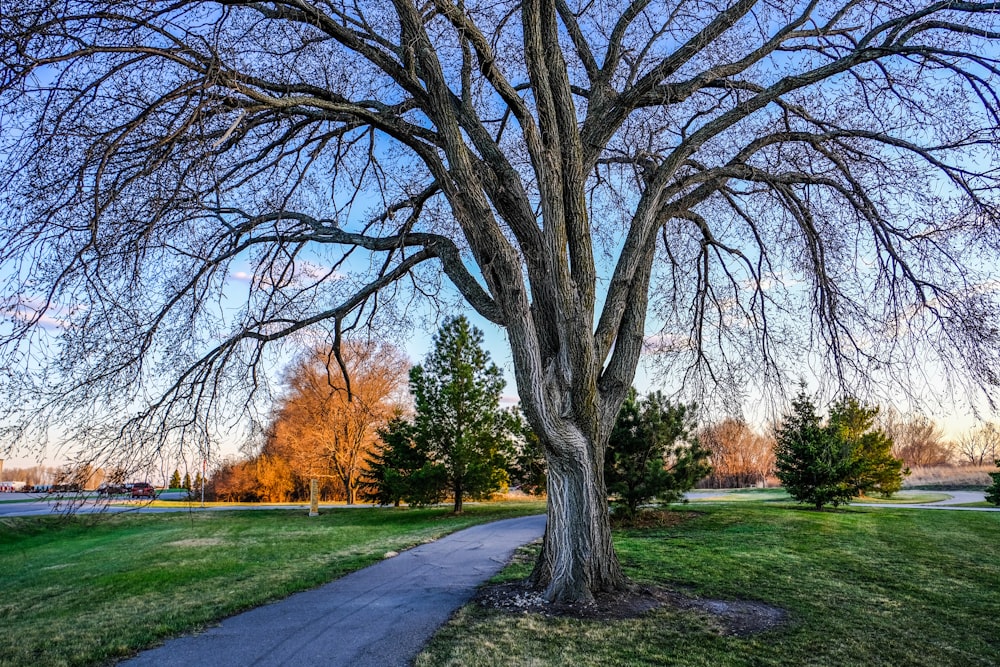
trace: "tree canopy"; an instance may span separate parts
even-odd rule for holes
[[[334,352],[327,347],[308,347],[287,370],[285,376],[286,390],[277,403],[270,426],[269,436],[261,455],[280,458],[294,474],[304,478],[333,477],[338,481],[348,504],[354,504],[366,458],[375,450],[379,430],[393,418],[402,406],[409,362],[399,350],[387,345],[350,343],[338,352],[351,380],[349,389],[338,367]]]
[[[505,329],[524,412],[549,458],[549,525],[535,580],[551,599],[577,600],[626,585],[611,544],[602,467],[606,443],[643,349],[657,348],[678,381],[738,395],[743,386],[780,385],[805,360],[823,363],[833,379],[849,385],[873,377],[910,384],[913,358],[992,394],[1000,376],[995,259],[1000,253],[997,208],[997,2],[948,0],[652,1],[507,0],[209,1],[19,0],[0,14],[0,281],[7,318],[0,333],[10,442],[27,443],[51,433],[127,462],[173,445],[205,448],[231,431],[285,343],[319,327],[334,345],[362,326],[390,330],[413,318],[413,299],[447,305],[456,291],[479,315]]]

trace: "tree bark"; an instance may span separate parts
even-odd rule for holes
[[[581,437],[578,442],[571,443],[578,456],[555,454],[552,447],[547,447],[549,463],[547,521],[542,550],[530,579],[532,586],[544,590],[545,598],[552,602],[584,602],[593,600],[595,593],[622,590],[628,583],[613,548],[606,490],[603,474],[604,446]],[[565,450],[565,442],[558,449]]]

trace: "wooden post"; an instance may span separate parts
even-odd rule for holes
[[[318,483],[318,479],[312,478],[310,481],[310,509],[309,516],[314,517],[319,515]]]

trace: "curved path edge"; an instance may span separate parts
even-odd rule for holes
[[[117,664],[130,667],[210,664],[219,667],[227,666],[320,664],[329,666],[384,667],[409,665],[438,628],[472,597],[476,588],[506,565],[516,548],[543,536],[546,516],[534,515],[474,526],[408,550],[324,585],[228,618],[200,634],[169,639],[162,645]]]

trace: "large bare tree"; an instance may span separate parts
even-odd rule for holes
[[[845,384],[869,378],[909,381],[915,350],[922,367],[994,391],[1000,373],[996,294],[998,126],[997,3],[981,1],[873,0],[520,0],[304,0],[128,2],[21,0],[0,11],[3,233],[0,240],[7,322],[3,330],[11,422],[57,425],[67,437],[133,450],[209,438],[242,399],[231,388],[257,389],[270,347],[319,325],[333,331],[333,343],[357,326],[388,327],[414,317],[413,298],[452,299],[447,283],[481,316],[506,330],[524,413],[545,446],[550,476],[547,532],[533,580],[554,600],[577,600],[626,585],[611,542],[603,469],[606,441],[644,349],[655,344],[687,386],[727,389],[775,384],[809,364]]]

